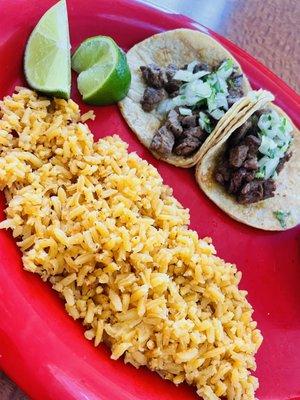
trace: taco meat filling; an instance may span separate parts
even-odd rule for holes
[[[245,94],[243,90],[243,76],[239,73],[232,60],[227,59],[214,68],[202,62],[194,61],[180,69],[175,64],[170,64],[165,69],[153,64],[140,67],[143,79],[147,86],[144,92],[141,102],[142,107],[145,112],[150,112],[156,109],[160,113],[167,116],[164,123],[155,133],[150,146],[152,150],[164,156],[172,154],[187,157],[195,153],[200,147],[222,117],[231,106]]]
[[[282,117],[274,111],[266,110],[260,110],[255,113],[239,128],[231,135],[226,144],[226,149],[218,163],[215,173],[215,178],[217,182],[224,186],[227,192],[234,195],[238,203],[245,204],[254,203],[274,196],[276,185],[276,177],[283,168],[285,163],[290,159],[292,153],[289,149],[292,138],[291,135],[292,127],[286,118]]]

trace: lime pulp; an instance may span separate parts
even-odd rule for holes
[[[48,10],[39,21],[30,36],[26,46],[24,64],[24,70],[27,82],[34,89],[46,94],[67,99],[70,97],[71,79],[70,44],[67,9],[65,0],[61,0]]]
[[[130,87],[131,77],[125,54],[111,38],[106,36],[97,36],[86,39],[81,44],[72,57],[72,68],[79,73],[78,78],[78,88],[83,97],[84,101],[89,104],[102,105],[115,103],[125,97]]]

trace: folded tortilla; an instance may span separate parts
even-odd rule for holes
[[[165,118],[155,110],[148,112],[143,111],[140,103],[146,86],[142,78],[140,66],[147,65],[154,63],[161,67],[165,67],[172,63],[181,67],[195,60],[202,61],[213,66],[218,64],[223,60],[227,58],[232,59],[239,72],[244,74],[243,85],[245,95],[252,89],[239,64],[230,53],[224,47],[211,37],[205,34],[195,30],[185,29],[177,29],[162,33],[156,34],[137,44],[130,49],[127,54],[127,59],[132,75],[132,80],[131,87],[127,96],[119,104],[120,109],[125,119],[140,141],[152,152],[154,156],[176,166],[188,168],[196,164],[208,148],[205,142],[196,153],[191,156],[185,157],[172,154],[165,156],[151,150],[150,146],[153,136],[162,123]],[[208,142],[219,132],[224,131],[224,126],[229,124],[241,110],[249,105],[249,99],[243,98],[234,104],[218,122],[215,128],[206,141]]]
[[[272,103],[268,103],[268,95],[255,104],[247,113],[238,115],[236,124],[225,130],[213,144],[197,165],[196,170],[196,178],[198,183],[201,188],[210,199],[224,211],[234,219],[250,226],[269,231],[277,231],[289,229],[300,223],[300,133],[283,110],[276,106]],[[291,124],[293,128],[292,134],[293,138],[291,146],[292,156],[290,160],[286,162],[282,170],[275,179],[276,183],[276,187],[275,196],[255,203],[243,205],[238,203],[233,195],[229,194],[222,185],[215,180],[214,175],[216,167],[226,148],[226,143],[230,136],[234,134],[236,129],[243,125],[251,115],[258,110],[265,108],[272,109],[286,118]],[[288,214],[284,227],[276,217],[277,212],[283,212]]]

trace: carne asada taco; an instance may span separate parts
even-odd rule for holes
[[[136,45],[128,51],[127,58],[132,74],[132,83],[127,97],[119,103],[122,114],[129,125],[143,144],[158,158],[181,167],[190,167],[196,164],[200,157],[207,149],[207,138],[212,137],[235,118],[236,114],[249,104],[249,99],[244,97],[251,89],[249,82],[243,73],[240,66],[230,53],[212,38],[207,35],[197,31],[186,29],[178,29],[154,35]]]
[[[300,137],[299,132],[285,113],[278,107],[271,103],[259,102],[248,113],[238,116],[237,122],[231,129],[227,129],[211,147],[198,164],[196,170],[196,178],[201,188],[213,202],[233,218],[248,225],[265,230],[286,230],[300,223]]]

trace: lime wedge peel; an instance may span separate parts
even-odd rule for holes
[[[96,36],[87,39],[81,44],[72,57],[72,68],[79,73],[78,80],[78,88],[85,102],[91,104],[102,105],[115,103],[125,97],[129,89],[131,77],[125,54],[111,38],[106,36]]]
[[[52,96],[61,97],[67,99],[70,97],[71,79],[70,42],[67,10],[65,0],[61,0],[48,10],[41,18],[31,34],[26,46],[24,64],[25,77],[29,85],[36,90]]]

